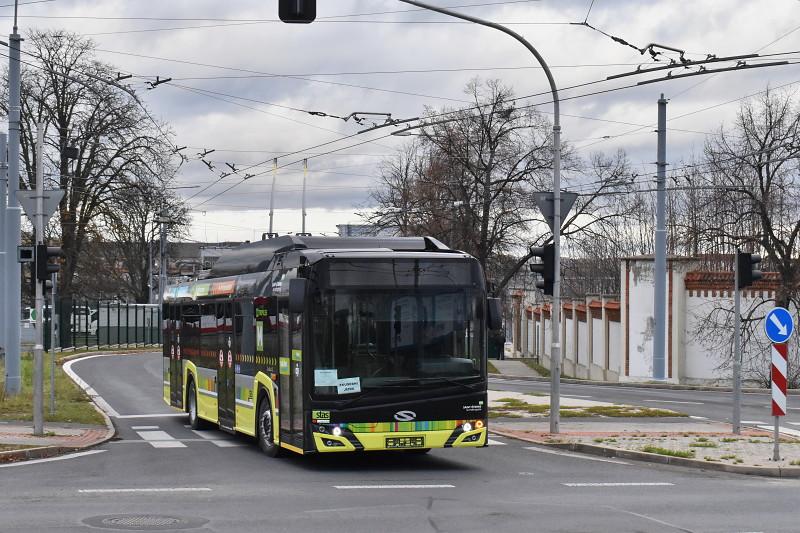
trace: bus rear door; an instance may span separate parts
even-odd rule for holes
[[[237,348],[233,333],[233,304],[229,302],[217,304],[217,318],[218,348],[220,352],[220,366],[218,374],[218,414],[220,427],[232,432],[235,424],[235,400],[236,396],[234,354]]]

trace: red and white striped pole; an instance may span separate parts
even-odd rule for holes
[[[786,343],[774,343],[772,346],[772,365],[771,372],[772,394],[772,414],[774,417],[774,442],[773,461],[780,461],[779,446],[779,417],[786,416],[787,404],[787,383],[788,351]]]

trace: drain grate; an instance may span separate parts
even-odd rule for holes
[[[97,516],[84,519],[83,522],[87,525],[98,528],[133,531],[156,531],[190,529],[201,527],[207,523],[205,519],[146,514],[142,515],[130,514],[124,515],[111,515]]]

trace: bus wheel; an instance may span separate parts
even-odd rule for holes
[[[196,388],[194,382],[190,381],[187,393],[187,405],[189,416],[189,424],[192,429],[202,429],[206,427],[205,421],[200,418],[198,414],[198,409]]]
[[[273,437],[274,433],[272,411],[269,400],[265,399],[259,403],[258,414],[258,440],[259,446],[264,453],[271,457],[277,457],[280,453],[280,447],[274,442]]]

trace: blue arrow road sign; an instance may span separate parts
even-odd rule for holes
[[[787,309],[780,307],[776,307],[768,312],[765,318],[764,326],[767,337],[774,343],[785,343],[792,335],[794,328],[794,322],[791,314]]]

